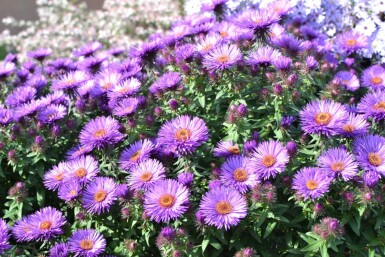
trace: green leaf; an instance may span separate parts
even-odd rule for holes
[[[323,244],[321,247],[321,256],[324,257],[329,257],[328,250],[326,244]]]
[[[200,104],[202,107],[203,108],[205,108],[205,97],[203,94],[202,96],[198,96],[198,100]]]
[[[206,249],[210,241],[208,238],[204,238],[206,239],[203,239],[202,244],[202,251],[203,253]]]
[[[314,242],[303,248],[302,247],[302,251],[306,252],[313,251],[317,251],[322,247],[320,246],[324,245],[324,241],[314,241]]]
[[[274,229],[277,224],[277,222],[271,222],[273,223],[269,223],[266,228],[265,235],[264,233],[263,239],[267,238]]]

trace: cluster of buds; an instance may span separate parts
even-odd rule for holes
[[[22,182],[18,182],[8,190],[8,195],[11,197],[13,197],[17,200],[15,201],[22,202],[28,195],[28,191],[24,183]]]
[[[227,122],[231,124],[233,124],[237,122],[240,119],[247,116],[248,113],[247,106],[243,104],[237,104],[239,105],[234,104],[230,106],[228,113]]]
[[[156,240],[156,244],[160,251],[166,253],[171,253],[172,255],[170,256],[176,257],[183,256],[186,251],[191,248],[192,248],[193,245],[191,241],[189,241],[188,236],[184,228],[175,229],[170,227],[164,227],[161,231]]]
[[[344,231],[343,227],[340,222],[340,221],[335,218],[327,217],[322,219],[320,223],[315,224],[313,227],[313,233],[319,236],[324,239],[337,238],[343,235]]]
[[[248,248],[245,248],[237,252],[234,256],[235,257],[252,257],[256,256],[256,253],[254,249],[252,248],[246,247]]]
[[[276,190],[275,186],[268,182],[267,182],[263,184],[257,184],[252,190],[251,198],[254,203],[261,203],[270,204],[275,202],[276,200]]]

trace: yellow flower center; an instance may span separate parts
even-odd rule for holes
[[[93,135],[95,138],[101,138],[105,136],[106,134],[106,133],[105,129],[100,129],[96,131],[95,131]]]
[[[377,166],[381,165],[383,162],[383,161],[380,155],[376,153],[371,152],[370,154],[369,152],[368,159],[369,161],[372,165]]]
[[[71,190],[70,193],[71,196],[75,196],[76,195],[76,191],[75,190]]]
[[[180,142],[184,142],[189,139],[190,139],[192,133],[191,130],[187,129],[188,128],[181,128],[183,129],[179,129],[175,134],[175,138]]]
[[[130,157],[130,161],[136,162],[134,161],[136,161],[140,158],[141,154],[141,150],[136,151],[134,154],[133,153]]]
[[[75,172],[75,176],[79,178],[82,178],[87,174],[87,170],[84,168],[78,168]]]
[[[217,61],[221,63],[224,63],[228,61],[229,60],[229,56],[225,55],[220,55],[222,56],[217,57]]]
[[[229,152],[233,154],[237,154],[236,155],[240,154],[240,150],[238,146],[231,146],[227,149],[228,151]]]
[[[274,156],[272,155],[266,155],[265,156],[264,155],[262,159],[262,163],[265,167],[269,167],[273,166],[276,162],[276,160]]]
[[[309,190],[313,190],[317,188],[318,187],[318,183],[314,180],[309,180],[306,182],[306,186]]]
[[[108,82],[106,83],[101,87],[105,90],[107,90],[111,88],[112,84],[113,83]]]
[[[224,201],[219,201],[215,206],[215,208],[218,214],[224,215],[228,214],[232,211],[232,207],[229,201],[223,200]]]
[[[339,172],[343,170],[344,168],[344,164],[341,162],[336,162],[331,165],[331,169],[335,172]]]
[[[39,229],[42,230],[49,230],[51,228],[52,224],[52,222],[50,221],[44,221],[40,223]]]
[[[58,173],[57,175],[55,175],[54,179],[57,181],[61,181],[63,178],[63,172]]]
[[[222,37],[227,37],[228,35],[229,34],[225,31],[221,31],[220,34]]]
[[[357,46],[357,40],[353,39],[348,39],[346,42],[347,45],[351,47],[355,46],[356,44]]]
[[[351,124],[347,124],[343,126],[342,129],[346,132],[351,133],[355,131],[355,126]]]
[[[245,182],[243,181],[247,180],[248,174],[246,170],[242,168],[238,168],[234,171],[233,175],[234,179],[239,182]]]
[[[317,113],[317,114],[315,118],[315,122],[319,125],[325,125],[329,124],[330,120],[331,122],[332,116],[330,113],[324,112],[321,112]]]
[[[141,174],[140,179],[141,181],[146,182],[150,181],[152,177],[152,173],[147,171],[148,172],[143,172],[145,173]]]
[[[82,240],[81,240],[79,244],[82,249],[85,250],[91,250],[93,248],[93,244],[92,240],[84,239]]]
[[[166,194],[162,195],[159,199],[159,205],[164,208],[169,208],[173,206],[175,202],[175,196],[174,196],[170,194]]]
[[[380,102],[374,105],[374,109],[377,110],[385,111],[385,102],[383,101]]]
[[[375,85],[381,84],[383,81],[383,79],[379,77],[374,77],[370,79],[371,83]]]
[[[99,203],[100,202],[104,201],[107,195],[107,192],[106,191],[102,189],[103,190],[100,190],[94,194],[94,200]]]

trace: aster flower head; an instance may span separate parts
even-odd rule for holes
[[[12,62],[2,61],[4,62],[0,62],[0,79],[4,79],[12,74],[16,69],[16,65]]]
[[[226,44],[217,47],[208,53],[203,57],[203,66],[210,71],[223,70],[231,68],[235,66],[238,62],[238,61],[242,60],[242,54],[240,50],[236,45],[230,44]]]
[[[324,195],[329,189],[331,183],[333,179],[329,174],[322,171],[321,169],[312,167],[305,167],[295,174],[292,185],[292,189],[296,190],[299,195],[303,196],[305,200],[310,198],[314,200]]]
[[[139,140],[133,143],[127,148],[123,151],[119,160],[119,164],[120,168],[124,170],[128,170],[140,162],[149,158],[152,151],[154,150],[155,146],[150,140],[146,139],[142,140]]]
[[[28,86],[21,86],[23,87],[18,87],[14,89],[11,93],[8,94],[5,100],[5,104],[9,107],[13,108],[25,103],[29,101],[34,98],[37,92],[35,88]]]
[[[164,147],[172,149],[177,155],[185,155],[193,153],[195,149],[208,140],[208,129],[204,121],[197,117],[191,117],[186,115],[182,115],[170,121],[167,121],[160,129],[158,133],[158,143],[164,145]]]
[[[353,147],[353,151],[359,164],[364,170],[369,171],[374,171],[384,176],[385,176],[385,138],[381,136],[368,134],[361,137],[354,138]]]
[[[283,73],[290,71],[292,63],[292,59],[288,57],[282,56],[282,57],[272,60],[272,63],[277,70]]]
[[[139,80],[135,78],[131,78],[126,80],[125,80],[114,87],[109,91],[107,93],[108,98],[111,99],[117,99],[122,98],[127,96],[131,96],[135,94],[140,90],[140,86],[141,84]]]
[[[385,89],[385,70],[382,66],[378,65],[374,65],[364,70],[362,74],[362,82],[363,86],[367,87],[373,90],[381,89]]]
[[[346,181],[349,180],[357,174],[358,170],[358,165],[355,160],[354,156],[346,150],[342,148],[331,148],[321,154],[318,159],[318,165],[323,172],[329,173],[332,178],[341,177]]]
[[[196,44],[196,49],[199,53],[203,55],[214,49],[222,42],[222,38],[220,35],[214,34],[209,34],[205,37],[201,39],[200,39],[199,43]]]
[[[64,178],[65,182],[74,180],[82,185],[86,184],[90,181],[94,179],[97,175],[99,171],[98,166],[98,162],[91,156],[81,156],[79,157],[68,162],[67,161],[65,169]]]
[[[182,79],[179,73],[177,72],[167,72],[162,75],[154,84],[150,86],[149,91],[153,94],[154,94],[166,91],[174,90],[178,88]]]
[[[347,121],[348,114],[344,106],[339,103],[333,101],[327,100],[314,100],[307,104],[300,112],[300,117],[302,129],[306,134],[323,134],[327,136],[335,135],[338,133],[338,129]]]
[[[367,47],[368,45],[368,37],[363,34],[350,30],[351,31],[344,32],[337,36],[336,41],[335,43],[339,50],[348,54],[352,53]]]
[[[36,233],[33,232],[34,225],[32,224],[30,219],[31,215],[27,216],[23,216],[20,220],[16,221],[12,228],[12,233],[17,242],[26,242],[34,240],[36,237]]]
[[[285,170],[286,166],[289,161],[289,155],[286,148],[279,141],[270,140],[260,143],[252,154],[251,159],[255,168],[255,172],[258,174],[259,178],[266,180],[272,177],[274,178],[278,173],[282,173]]]
[[[220,178],[224,186],[230,187],[234,188],[244,195],[247,191],[258,183],[258,176],[255,172],[255,169],[254,165],[248,157],[240,156],[234,156],[228,158],[221,167],[222,172]]]
[[[29,217],[29,223],[31,227],[34,240],[48,240],[54,238],[58,235],[63,234],[62,226],[66,223],[66,220],[61,212],[52,207],[45,207],[36,212]]]
[[[53,104],[51,104],[37,114],[37,119],[42,122],[45,123],[49,124],[64,118],[67,112],[66,107],[60,104],[59,105]]]
[[[98,73],[96,77],[96,83],[95,87],[91,89],[91,95],[95,96],[99,96],[106,93],[111,90],[117,85],[122,82],[123,76],[122,78],[122,74],[113,69],[106,68],[106,69]]]
[[[65,243],[57,243],[50,248],[48,257],[67,257],[69,252],[68,251],[68,245]]]
[[[114,115],[122,117],[127,116],[129,116],[134,114],[138,107],[139,101],[137,98],[129,97],[130,98],[126,98],[119,101],[112,111]]]
[[[40,62],[41,62],[45,59],[52,54],[52,50],[47,48],[41,48],[36,50],[28,52],[27,55],[27,56],[36,60]]]
[[[73,253],[75,257],[79,256],[80,257],[95,257],[100,255],[105,249],[106,245],[106,241],[102,234],[101,234],[95,230],[91,229],[77,229],[68,240],[68,250]]]
[[[240,15],[237,20],[237,23],[239,27],[253,30],[257,35],[265,35],[265,34],[269,29],[272,24],[277,23],[280,19],[280,15],[276,12],[266,9],[262,9],[258,10],[248,10],[240,14]]]
[[[161,42],[157,41],[152,41],[150,42],[144,42],[139,45],[140,46],[132,47],[129,51],[129,56],[135,58],[139,58],[143,61],[153,61],[156,56],[157,52],[163,48],[164,46]]]
[[[218,142],[218,143],[214,149],[214,156],[219,157],[227,158],[228,157],[236,155],[239,155],[240,153],[241,152],[239,147],[238,144],[234,144],[233,141],[229,140],[231,141],[222,141]]]
[[[359,114],[349,113],[348,119],[342,125],[338,130],[338,133],[346,137],[352,137],[361,136],[367,133],[369,129],[369,124],[365,118],[365,116]]]
[[[225,228],[227,231],[231,226],[235,226],[239,224],[240,220],[247,216],[247,203],[245,197],[240,194],[236,189],[229,188],[222,186],[218,186],[208,191],[203,197],[200,204],[199,209],[204,217],[204,220],[206,224],[215,226],[219,229]]]
[[[66,166],[67,165],[65,162],[61,162],[57,165],[53,166],[53,168],[45,173],[44,175],[43,182],[45,187],[50,190],[55,190],[59,188],[60,186],[64,184],[64,179],[65,173],[67,169]]]
[[[358,104],[357,106],[357,110],[358,112],[363,114],[366,118],[371,118],[376,121],[378,121],[385,120],[385,90],[374,90],[372,91],[367,93],[361,100]]]
[[[110,207],[116,199],[116,193],[115,193],[117,186],[115,182],[112,178],[104,177],[97,177],[96,179],[88,184],[84,191],[82,201],[82,206],[90,213],[95,213],[99,214],[109,210]]]
[[[103,47],[101,43],[97,41],[93,42],[91,42],[86,44],[75,50],[74,51],[73,53],[75,57],[80,57],[82,56],[87,57],[92,56],[95,52],[99,50]]]
[[[276,59],[281,57],[281,53],[278,51],[268,46],[264,46],[260,47],[255,51],[249,54],[248,58],[246,62],[248,64],[252,66],[259,66],[266,67],[272,64]]]
[[[130,176],[127,179],[130,189],[137,191],[142,190],[146,191],[147,190],[158,181],[166,178],[165,174],[166,171],[162,163],[157,160],[151,159],[147,159],[140,162],[136,165],[131,168]]]
[[[9,243],[10,236],[9,233],[10,228],[9,227],[5,221],[6,220],[0,219],[0,254],[5,253],[3,252],[11,247],[11,246]]]
[[[124,135],[119,132],[120,125],[118,121],[110,117],[106,117],[102,116],[103,117],[98,117],[88,122],[82,130],[80,134],[79,139],[80,143],[85,146],[90,146],[94,148],[101,148],[107,145],[115,144],[119,142],[123,139]]]
[[[357,90],[360,86],[359,80],[356,75],[350,72],[346,71],[339,71],[335,76],[334,78],[337,78],[340,82],[340,84],[344,86],[347,90],[352,91],[353,91]]]
[[[66,154],[67,156],[66,155],[67,160],[72,160],[82,156],[92,151],[93,148],[90,146],[85,146],[78,144],[78,145],[71,148]]]
[[[362,176],[363,182],[365,186],[369,187],[373,187],[377,185],[380,179],[380,174],[374,171],[365,171],[363,175]]]
[[[145,213],[149,216],[151,220],[155,220],[157,223],[164,222],[168,222],[176,219],[183,215],[187,211],[189,204],[189,197],[190,193],[186,187],[175,180],[169,179],[157,181],[149,190],[145,192],[144,199],[144,207]]]
[[[81,185],[78,181],[74,180],[70,180],[72,181],[68,181],[59,187],[58,193],[58,197],[63,200],[67,202],[70,202],[76,199],[80,194],[82,189]]]
[[[54,79],[52,83],[51,89],[56,90],[65,90],[74,89],[80,86],[84,83],[89,79],[88,75],[85,72],[81,71],[71,71],[61,76],[57,79]]]
[[[217,11],[221,10],[229,0],[211,0],[206,3],[202,4],[201,9],[202,12],[209,11]]]
[[[192,44],[185,44],[180,46],[175,49],[175,55],[177,62],[181,62],[183,61],[190,62],[194,56],[195,52],[195,46]]]
[[[5,125],[6,125],[13,121],[13,110],[5,109],[0,108],[0,124]]]

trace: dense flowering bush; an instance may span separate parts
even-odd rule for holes
[[[349,29],[330,38],[312,25],[295,19],[286,0],[280,0],[261,7],[249,6],[228,11],[225,0],[214,0],[202,8],[202,14],[190,16],[174,23],[168,33],[151,35],[149,40],[131,48],[126,52],[119,48],[106,48],[98,41],[91,42],[73,50],[71,55],[54,58],[52,49],[40,48],[27,53],[28,60],[22,62],[11,53],[0,64],[1,97],[0,118],[0,181],[1,185],[0,254],[9,256],[250,256],[385,256],[383,177],[385,173],[385,139],[384,135],[385,103],[385,70],[381,63],[363,56],[370,40],[365,34]]]

